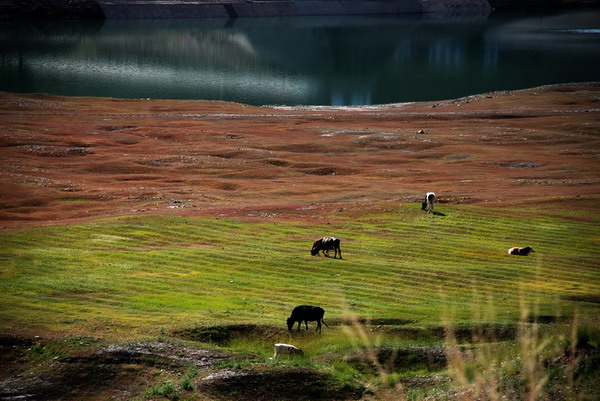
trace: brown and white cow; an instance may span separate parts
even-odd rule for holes
[[[534,249],[530,246],[528,246],[523,248],[515,247],[508,249],[508,253],[509,255],[513,255],[528,256],[531,252],[535,252]]]
[[[431,192],[427,192],[425,196],[425,200],[422,203],[422,210],[427,210],[428,213],[434,213],[434,204],[436,201],[436,197],[435,193]]]
[[[340,247],[340,239],[333,237],[324,237],[314,241],[313,245],[310,251],[311,255],[316,256],[322,251],[324,256],[329,256],[329,250],[335,250],[334,258],[336,258],[339,252],[339,258],[342,259],[342,255]]]

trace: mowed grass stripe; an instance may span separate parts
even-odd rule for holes
[[[176,265],[176,264],[175,263],[175,265]]]
[[[374,285],[369,288],[369,291],[378,291],[378,288]],[[305,293],[310,292],[310,288],[301,288],[299,289]],[[346,285],[346,289],[349,290],[355,287],[351,285]],[[358,296],[359,294],[361,292],[355,289],[354,292],[356,292]],[[255,289],[257,287],[254,282],[252,285]],[[267,287],[267,283],[264,284],[263,287]],[[381,286],[382,288],[386,286]],[[146,284],[145,284],[146,286],[148,285]]]
[[[129,217],[81,225],[24,230],[16,233],[4,233],[0,256],[3,261],[2,274],[3,304],[12,306],[0,314],[4,321],[34,320],[38,304],[44,304],[41,310],[58,312],[64,323],[73,315],[98,313],[124,325],[140,324],[146,315],[152,324],[183,324],[187,322],[255,321],[280,322],[295,304],[310,303],[325,305],[329,316],[342,315],[346,307],[363,316],[411,317],[424,321],[436,321],[451,308],[457,319],[468,319],[480,307],[479,302],[491,302],[504,320],[517,317],[520,301],[541,304],[547,313],[575,306],[561,301],[560,296],[600,293],[599,274],[595,268],[598,256],[594,246],[598,233],[596,215],[580,213],[584,221],[574,221],[571,216],[554,216],[545,209],[542,214],[532,210],[518,213],[529,217],[514,219],[514,211],[500,208],[444,205],[447,217],[426,215],[414,205],[400,205],[391,212],[347,218],[332,218],[328,226],[307,223],[252,219]],[[316,233],[341,237],[345,260],[311,257],[308,252]],[[506,248],[532,242],[538,253],[528,259],[506,255]],[[584,308],[595,311],[595,305],[586,304]],[[30,308],[21,318],[18,313]]]

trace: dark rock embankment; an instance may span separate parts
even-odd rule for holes
[[[225,18],[279,16],[353,15],[358,15],[424,13],[488,13],[492,10],[488,0],[372,0],[298,0],[294,1],[284,0],[257,1],[249,0],[242,1],[236,0],[207,2],[147,1],[137,1],[99,0],[99,4],[108,19],[176,18]]]
[[[489,0],[491,6],[496,10],[513,9],[532,9],[541,10],[559,7],[561,8],[597,6],[598,2],[595,0]]]
[[[555,7],[597,6],[596,0],[270,0],[266,1],[254,0],[192,0],[188,1],[178,0],[0,0],[0,19],[145,19],[168,18],[225,18],[279,16],[356,15],[390,15],[416,13],[481,13],[488,14],[495,9],[534,9],[538,11]]]
[[[0,0],[0,19],[105,19],[106,17],[99,4],[96,0]]]

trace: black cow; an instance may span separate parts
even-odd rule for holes
[[[310,252],[312,256],[316,256],[322,251],[324,256],[329,256],[329,250],[335,250],[334,258],[336,258],[339,252],[339,258],[342,259],[342,255],[340,247],[340,239],[333,237],[323,237],[323,238],[315,240],[311,249]]]
[[[295,323],[298,322],[298,331],[300,331],[302,322],[305,322],[306,330],[308,330],[308,321],[316,321],[317,323],[316,331],[321,334],[321,322],[328,327],[330,327],[324,322],[323,318],[325,311],[320,307],[313,306],[307,305],[301,305],[294,308],[291,315],[287,320],[288,331],[289,329],[291,331]]]

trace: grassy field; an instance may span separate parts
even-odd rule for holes
[[[598,214],[589,211],[593,199],[580,199],[581,208],[567,210],[551,203],[535,209],[500,208],[463,205],[441,205],[444,216],[426,215],[417,204],[389,205],[370,214],[337,217],[315,222],[287,221],[267,219],[127,217],[82,224],[28,229],[1,233],[1,317],[4,328],[40,327],[51,330],[144,333],[194,324],[217,324],[245,322],[282,324],[296,304],[316,304],[326,308],[326,318],[341,318],[348,311],[363,318],[404,320],[422,324],[484,320],[507,322],[518,320],[522,304],[535,309],[536,314],[547,316],[571,316],[574,312],[597,313],[600,290]],[[343,260],[310,256],[308,251],[314,238],[330,234],[342,238]],[[518,245],[532,245],[536,251],[531,257],[507,256],[506,248]]]
[[[374,345],[379,352],[389,346],[445,346],[450,375],[462,383],[470,372],[459,357],[452,359],[452,344],[474,342],[475,327],[492,327],[484,336],[503,336],[506,329],[517,348],[503,351],[505,361],[522,345],[538,351],[539,336],[521,333],[521,324],[532,321],[546,323],[597,322],[600,315],[599,224],[593,198],[570,199],[568,209],[553,200],[536,206],[521,207],[439,204],[440,215],[426,215],[417,204],[386,204],[365,212],[309,221],[285,220],[272,217],[219,218],[209,217],[123,217],[78,224],[7,231],[0,233],[0,292],[2,333],[43,333],[50,336],[89,335],[111,341],[166,336],[185,332],[186,341],[214,327],[254,327],[253,331],[212,345],[254,352],[250,362],[267,361],[274,341],[291,342],[302,347],[309,357],[285,363],[301,368],[328,368],[344,381],[358,376],[360,361],[348,365],[347,356]],[[293,307],[299,304],[321,305],[326,311],[323,336],[292,336],[285,329],[285,321]],[[325,235],[341,237],[344,260],[309,256],[312,239]],[[390,383],[432,370],[425,364],[409,365],[400,373],[371,364],[371,376]],[[471,355],[471,364],[487,367],[479,374],[490,378],[489,368],[499,360],[480,350]],[[528,257],[508,256],[508,247],[532,245],[536,252]],[[569,341],[564,327],[558,336],[562,344]],[[422,399],[424,391],[413,392],[407,399]],[[453,366],[461,367],[462,374],[452,374]]]

